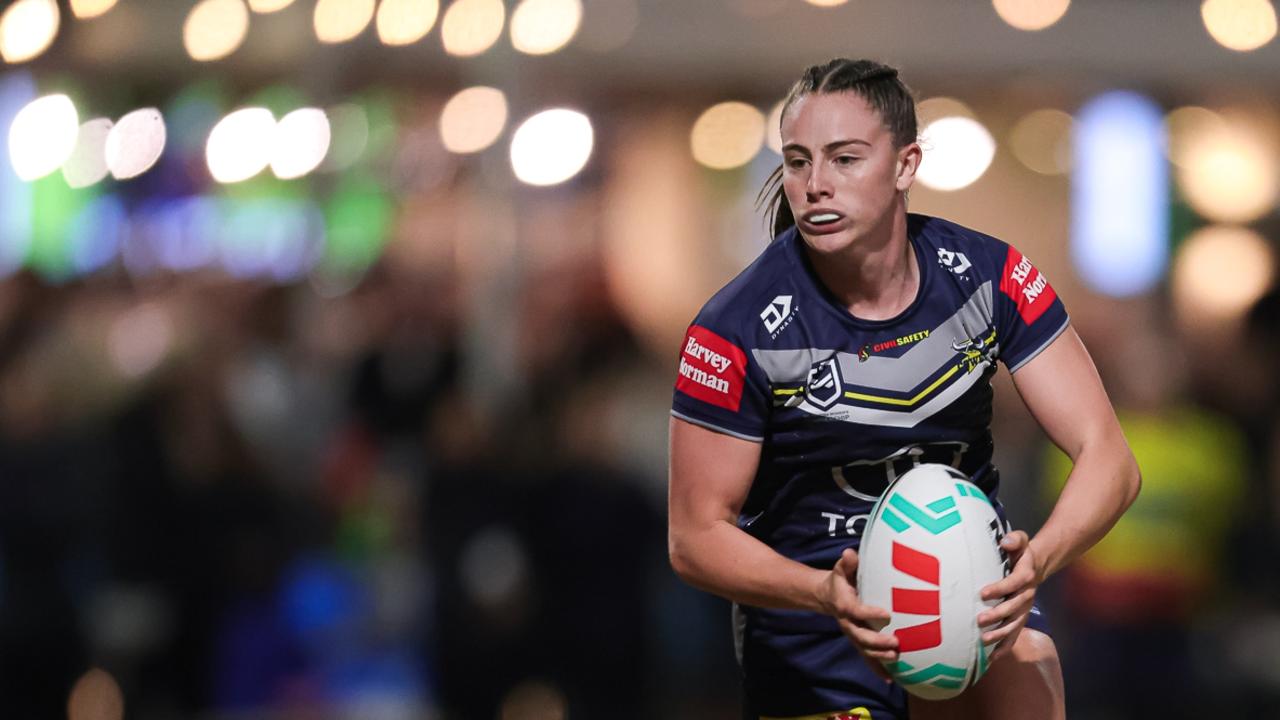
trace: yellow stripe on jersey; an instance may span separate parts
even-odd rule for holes
[[[871,713],[866,707],[857,707],[844,712],[826,713],[784,718],[760,716],[760,720],[869,720],[873,720]]]
[[[912,398],[904,399],[877,396],[849,391],[844,393],[845,397],[852,399],[902,406],[913,406],[930,394],[951,377],[960,369],[961,365],[955,365],[935,381]]]

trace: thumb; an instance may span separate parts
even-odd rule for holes
[[[842,553],[835,567],[835,571],[851,581],[856,580],[856,573],[859,562],[858,554],[851,548],[846,548]]]

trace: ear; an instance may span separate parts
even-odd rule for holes
[[[917,142],[913,142],[898,150],[896,165],[895,188],[901,192],[906,192],[912,187],[916,173],[922,159],[922,150]]]

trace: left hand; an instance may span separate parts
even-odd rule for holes
[[[1043,579],[1035,554],[1031,548],[1028,535],[1022,530],[1010,532],[1002,539],[1001,546],[1009,556],[1014,565],[1008,576],[983,588],[980,595],[983,600],[1004,598],[999,604],[980,613],[977,619],[979,627],[998,626],[982,634],[983,644],[998,642],[999,646],[992,656],[992,662],[1007,653],[1016,641],[1019,634],[1026,623],[1033,605],[1036,589]]]

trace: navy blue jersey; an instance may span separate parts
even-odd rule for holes
[[[845,547],[856,547],[874,502],[896,476],[919,462],[942,462],[963,471],[994,498],[999,478],[991,462],[992,377],[998,359],[1014,373],[1046,347],[1068,326],[1067,312],[1044,276],[1010,244],[944,220],[909,214],[908,233],[921,273],[916,300],[894,319],[873,322],[854,317],[817,279],[795,227],[783,233],[743,272],[709,300],[688,330],[682,346],[672,412],[675,417],[732,436],[762,443],[760,465],[739,520],[740,527],[788,558],[829,570]],[[830,617],[816,613],[736,607],[739,646],[749,704],[758,715],[787,716],[845,710],[860,702],[897,715],[903,705],[901,691],[876,679]]]

